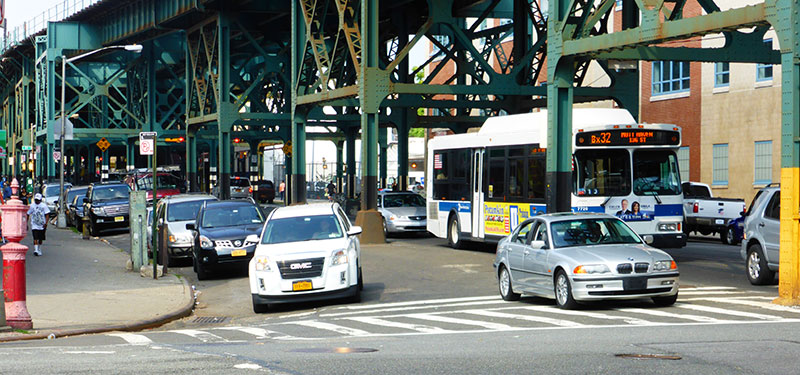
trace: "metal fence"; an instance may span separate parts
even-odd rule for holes
[[[47,22],[61,21],[74,14],[88,7],[105,0],[65,0],[51,8],[46,10],[34,18],[14,27],[13,29],[7,31],[0,50],[0,54],[4,54],[8,50],[47,28]]]

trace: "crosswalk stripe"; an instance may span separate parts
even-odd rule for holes
[[[677,314],[668,312],[661,310],[651,309],[617,308],[616,311],[645,314],[654,316],[674,318],[690,320],[700,322],[724,322],[724,320],[720,320],[715,318],[704,316],[688,314]]]
[[[330,323],[318,321],[310,320],[300,321],[292,322],[289,324],[294,324],[320,329],[331,331],[342,334],[350,336],[366,336],[371,334],[366,331],[354,328],[346,327]]]
[[[702,290],[686,291],[680,290],[679,295],[683,296],[690,295],[718,295],[739,294],[743,294],[747,292],[743,291],[726,291],[706,290]]]
[[[622,320],[629,324],[640,325],[653,325],[654,323],[649,321],[626,316],[616,316],[593,312],[569,310],[565,310],[553,307],[541,306],[522,306],[517,308],[554,314],[561,314],[566,315],[588,317],[597,319],[614,320]]]
[[[237,327],[218,327],[214,329],[221,330],[225,330],[238,331],[246,333],[254,336],[258,339],[263,339],[272,337],[276,332],[268,330],[262,328],[250,327]]]
[[[691,291],[710,290],[735,290],[738,288],[734,287],[712,286],[708,287],[680,287],[680,292],[687,291]]]
[[[767,302],[754,301],[742,299],[720,298],[706,298],[702,300],[714,302],[736,304],[760,308],[769,310],[785,312],[800,313],[800,309],[792,307],[787,306],[777,305]]]
[[[489,322],[474,320],[457,318],[439,315],[437,314],[410,314],[406,316],[415,319],[427,320],[447,323],[478,326],[495,330],[510,330],[515,328],[504,324]]]
[[[498,295],[492,295],[490,296],[466,297],[443,299],[439,299],[416,301],[400,302],[376,304],[345,306],[336,308],[340,310],[363,310],[396,307],[421,305],[442,304],[473,301],[490,300],[497,300],[502,298]]]
[[[139,345],[144,345],[152,343],[152,340],[145,336],[140,334],[137,334],[121,332],[122,333],[110,333],[106,335],[118,337],[124,340],[130,344]]]
[[[454,331],[443,329],[439,327],[405,323],[400,322],[390,321],[383,319],[371,317],[347,317],[346,319],[379,326],[411,330],[424,333],[439,333],[454,332]]]
[[[204,342],[210,342],[229,341],[222,337],[218,336],[206,331],[186,329],[182,330],[173,330],[168,332],[176,333],[188,336],[195,338]]]
[[[695,305],[680,303],[682,304],[676,304],[675,307],[713,313],[744,317],[759,319],[764,320],[778,320],[783,318],[773,315],[760,314],[726,309],[708,306],[700,305]]]
[[[509,302],[500,300],[498,301],[492,300],[490,301],[485,301],[467,302],[439,305],[417,306],[401,307],[380,309],[365,311],[353,311],[337,313],[320,314],[319,317],[323,318],[349,316],[359,314],[369,314],[371,315],[379,313],[402,311],[404,312],[413,310],[432,309],[437,309],[454,307],[465,306],[487,305],[494,304],[508,304]]]
[[[479,310],[461,310],[457,312],[484,316],[502,318],[523,320],[554,325],[558,326],[571,327],[583,326],[583,324],[567,320],[563,320],[544,317],[528,315],[514,314],[488,310]]]

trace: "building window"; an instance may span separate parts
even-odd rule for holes
[[[773,76],[773,65],[769,64],[757,64],[757,81],[765,81],[772,80]],[[772,39],[765,39],[764,42],[766,46],[770,49],[772,49]]]
[[[725,87],[729,86],[730,73],[729,68],[729,62],[716,62],[715,65],[715,72],[714,76],[715,78],[714,87]]]
[[[434,39],[443,46],[448,47],[449,43],[449,36],[445,35],[434,35]],[[431,43],[432,48],[431,52],[431,56],[437,55],[440,51],[440,50],[439,46],[435,43]]]
[[[690,91],[690,66],[688,62],[662,61],[656,61],[652,63],[652,95],[660,95]]]
[[[682,183],[690,180],[690,146],[686,146],[680,148],[677,153],[680,175]]]
[[[728,185],[728,144],[713,144],[712,167],[712,185]]]
[[[618,11],[622,10],[623,2],[623,0],[616,0],[616,9],[614,10]]]
[[[754,164],[754,185],[765,185],[772,182],[772,141],[755,141],[754,153],[755,157]]]

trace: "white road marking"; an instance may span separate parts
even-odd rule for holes
[[[778,305],[768,302],[752,301],[743,299],[721,298],[705,298],[701,300],[705,300],[713,302],[736,304],[760,308],[768,310],[778,311],[785,312],[800,313],[800,309],[794,307]]]
[[[701,290],[689,291],[679,290],[679,296],[694,295],[718,295],[737,294],[741,294],[748,293],[745,291],[723,291],[705,290]]]
[[[446,330],[438,327],[397,322],[371,317],[349,317],[344,319],[346,319],[360,322],[380,326],[404,329],[416,331],[422,333],[438,333],[455,332],[457,331]]]
[[[739,311],[720,308],[708,306],[686,304],[682,303],[680,304],[676,304],[675,307],[694,310],[699,311],[743,317],[759,319],[766,320],[778,320],[783,318],[778,316],[761,314]]]
[[[147,337],[143,335],[139,334],[127,333],[124,332],[120,333],[110,333],[106,335],[118,337],[124,340],[130,344],[139,345],[145,345],[153,342]]]
[[[238,364],[233,366],[234,368],[241,369],[250,369],[257,370],[262,368],[262,367],[256,364],[248,363],[244,363],[242,364]]]
[[[405,317],[416,319],[427,320],[447,323],[467,325],[478,326],[495,330],[511,330],[515,328],[504,324],[489,322],[474,320],[456,318],[433,314],[409,314]]]
[[[402,311],[404,312],[413,310],[436,309],[465,306],[485,305],[496,304],[509,304],[515,302],[511,302],[490,300],[491,301],[486,301],[468,302],[437,305],[415,306],[390,308],[362,311],[355,311],[326,314],[320,314],[320,318],[329,317],[336,317],[360,314],[374,314],[378,313]]]
[[[570,310],[565,310],[553,307],[541,306],[522,306],[518,308],[554,314],[561,314],[566,315],[588,317],[597,319],[614,320],[622,320],[629,324],[638,325],[653,325],[653,322],[626,316],[618,316],[610,315],[594,312]]]
[[[209,333],[211,332],[196,330],[191,330],[188,329],[184,330],[173,330],[167,332],[171,332],[186,335],[195,338],[204,342],[222,342],[229,341],[222,337]]]
[[[113,351],[64,351],[63,354],[114,354],[117,352]]]
[[[450,268],[457,269],[465,273],[476,273],[479,272],[471,268],[482,266],[479,264],[450,264],[448,265],[443,265],[442,268]]]
[[[270,338],[278,332],[267,330],[262,328],[250,327],[217,327],[213,329],[221,330],[225,330],[238,331],[246,333],[254,336],[258,339],[265,339]]]
[[[341,326],[334,324],[325,322],[310,320],[300,321],[285,323],[288,324],[293,324],[320,329],[327,330],[346,335],[351,336],[365,336],[370,335],[370,333],[359,329]]]
[[[487,300],[497,300],[502,298],[498,295],[492,295],[490,296],[466,297],[443,299],[439,299],[415,301],[402,302],[375,304],[346,306],[340,307],[337,309],[348,310],[360,310],[384,308],[406,306],[422,305],[441,304],[460,302]]]
[[[712,286],[708,287],[679,287],[681,292],[686,291],[690,291],[709,290],[735,290],[738,288],[734,287]]]
[[[549,324],[566,327],[572,327],[583,326],[583,324],[567,320],[556,319],[544,317],[529,315],[513,314],[487,310],[462,310],[457,312],[484,316],[502,318],[524,320],[529,321]]]
[[[623,308],[622,308],[617,308],[616,311],[626,312],[633,313],[638,313],[655,316],[664,317],[683,319],[695,321],[700,322],[723,322],[726,320],[721,320],[710,317],[697,315],[687,314],[680,314],[670,313],[662,310],[652,309]]]

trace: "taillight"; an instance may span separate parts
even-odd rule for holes
[[[253,191],[252,185],[250,188],[249,186],[249,192],[252,193]]]
[[[699,211],[699,203],[697,202],[695,202],[693,206],[693,213],[698,213]]]

